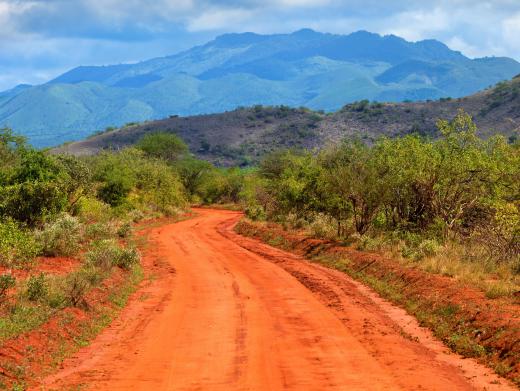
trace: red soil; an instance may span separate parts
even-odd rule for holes
[[[477,363],[447,353],[445,348],[400,309],[386,303],[365,287],[342,273],[309,263],[299,257],[237,235],[231,230],[242,215],[233,211],[198,210],[199,216],[187,221],[152,229],[153,251],[145,258],[145,269],[153,268],[154,279],[134,295],[118,320],[98,336],[93,343],[65,362],[61,371],[43,380],[40,388],[63,390],[81,386],[96,390],[348,390],[431,390],[512,389],[508,384]]]
[[[31,275],[35,275],[42,273],[56,275],[64,275],[69,273],[78,267],[80,262],[78,259],[66,257],[41,257],[36,259],[35,264],[31,266],[30,270],[26,269],[10,269],[0,265],[0,274],[11,273],[16,279],[24,279]]]

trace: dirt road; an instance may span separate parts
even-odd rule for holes
[[[145,268],[154,275],[132,299],[119,318],[91,344],[65,363],[58,373],[43,380],[40,389],[69,389],[81,385],[94,390],[267,390],[432,390],[509,389],[508,385],[475,362],[450,354],[401,310],[383,301],[366,288],[341,273],[321,267],[234,233],[231,226],[241,217],[237,212],[198,210],[199,215],[193,219],[154,229],[151,236],[153,248],[145,259]]]

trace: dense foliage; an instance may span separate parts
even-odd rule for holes
[[[276,221],[300,221],[300,225],[311,225],[319,220],[335,227],[334,238],[347,238],[354,234],[364,236],[385,235],[389,237],[408,238],[421,237],[417,241],[429,241],[430,245],[456,240],[474,244],[479,243],[487,248],[489,255],[496,259],[518,261],[520,248],[520,144],[511,144],[499,136],[484,141],[476,136],[476,128],[469,116],[461,112],[453,121],[439,121],[438,126],[442,136],[436,140],[428,140],[416,135],[393,139],[382,139],[370,146],[356,141],[347,141],[316,153],[297,151],[280,151],[265,157],[256,175],[255,196],[248,199],[248,208],[253,216],[263,216]]]

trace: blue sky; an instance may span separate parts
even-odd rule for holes
[[[205,42],[222,33],[251,31],[259,33],[278,33],[291,32],[306,27],[325,32],[345,34],[362,29],[383,34],[395,34],[412,41],[435,38],[473,58],[490,55],[507,56],[520,60],[520,0],[471,1],[467,0],[386,0],[137,0],[0,0],[0,91],[22,83],[39,84],[73,67],[80,65],[94,65],[130,62],[171,54]]]

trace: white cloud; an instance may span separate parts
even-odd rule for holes
[[[331,3],[331,0],[279,0],[279,4],[286,7],[314,7],[325,6]]]
[[[520,12],[505,19],[502,25],[504,36],[507,42],[516,46],[517,44],[520,49]]]
[[[446,10],[439,8],[435,8],[428,10],[419,10],[402,12],[395,15],[390,15],[386,21],[386,27],[380,32],[387,34],[394,34],[409,40],[414,41],[430,38],[437,32],[445,30],[449,28],[451,20],[450,14]]]
[[[0,80],[0,90],[10,86],[6,78],[32,82],[39,81],[37,73],[50,74],[60,69],[78,65],[133,61],[172,53],[206,41],[216,35],[227,32],[285,33],[308,27],[319,31],[343,34],[362,29],[382,34],[394,34],[413,41],[431,38],[437,39],[469,56],[506,55],[520,59],[520,0],[488,0],[484,1],[464,0],[398,0],[392,1],[370,0],[92,0],[0,0],[0,72],[4,75]]]
[[[189,20],[187,24],[189,31],[203,31],[225,29],[223,28],[229,29],[229,26],[236,26],[241,25],[248,21],[253,16],[253,12],[242,9],[214,9],[212,10],[204,11],[203,13]]]

